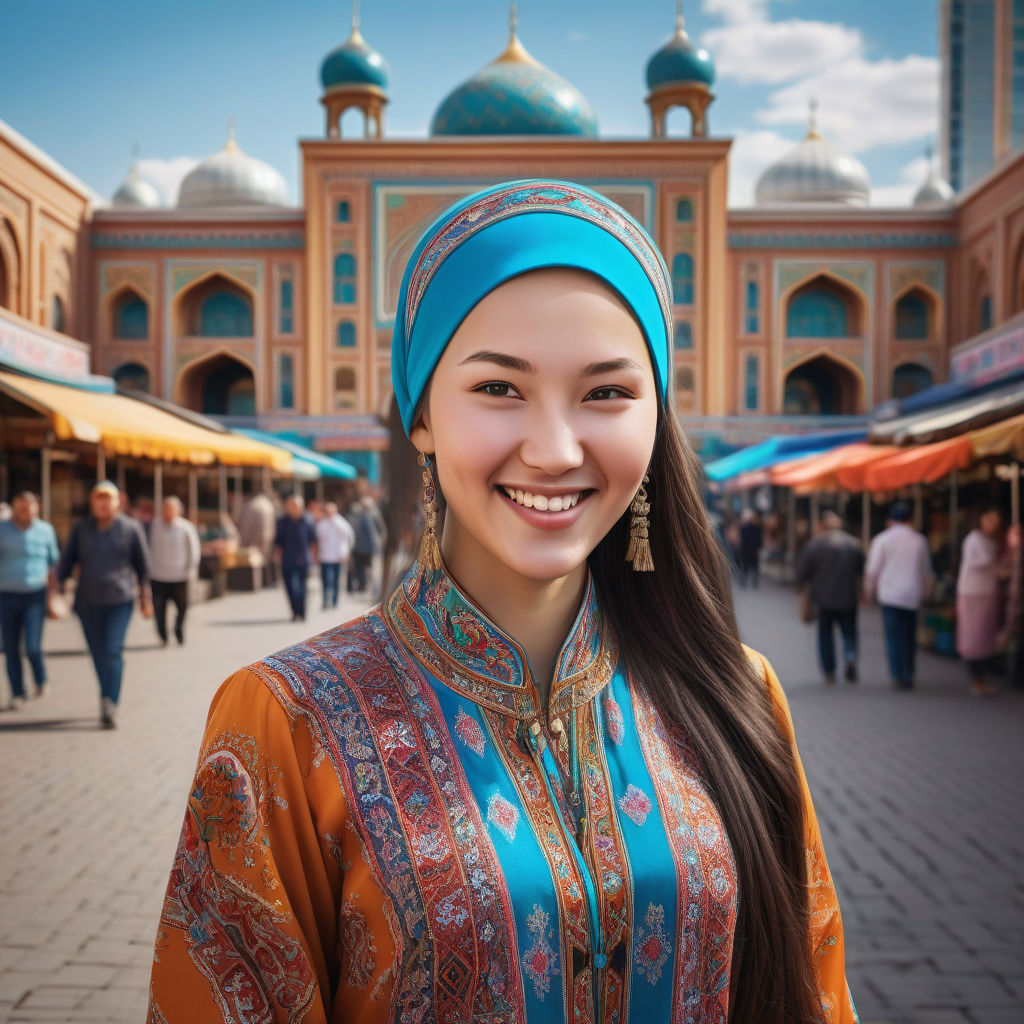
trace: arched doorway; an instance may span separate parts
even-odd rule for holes
[[[930,387],[934,382],[933,374],[927,367],[914,363],[905,363],[896,367],[893,372],[892,385],[892,397],[896,399],[904,399]]]
[[[786,302],[785,336],[791,339],[860,337],[862,331],[862,304],[857,294],[845,285],[826,275],[819,274],[793,291]]]
[[[149,392],[150,388],[150,377],[148,369],[144,366],[136,362],[129,362],[120,365],[113,371],[111,375],[118,387],[125,389]]]
[[[837,360],[825,355],[819,355],[798,365],[789,372],[785,378],[784,411],[785,415],[853,415],[859,411],[861,386],[859,379],[852,369]]]
[[[178,297],[177,304],[177,333],[197,337],[254,337],[254,310],[252,294],[223,274],[215,273],[192,286]]]
[[[187,408],[209,415],[232,416],[252,416],[256,414],[254,377],[250,368],[239,360],[227,354],[219,354],[193,364],[184,371],[179,384],[179,399]]]

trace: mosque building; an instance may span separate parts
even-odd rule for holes
[[[167,207],[134,165],[108,204],[9,129],[0,132],[0,329],[0,362],[59,380],[61,357],[81,375],[99,375],[226,421],[297,438],[376,472],[391,398],[390,345],[401,275],[420,234],[447,205],[480,187],[503,180],[548,176],[586,183],[624,206],[653,234],[672,274],[675,326],[674,401],[686,427],[710,451],[718,440],[742,444],[775,433],[863,423],[875,407],[946,379],[957,365],[990,374],[1024,366],[1024,151],[1012,152],[960,196],[930,170],[910,207],[872,208],[867,170],[819,132],[813,108],[805,138],[760,176],[752,209],[726,209],[730,140],[712,134],[714,57],[689,38],[680,14],[674,32],[646,63],[649,138],[601,138],[596,113],[577,89],[528,53],[514,20],[505,49],[439,101],[427,138],[389,138],[384,125],[389,98],[389,66],[353,23],[351,35],[321,61],[323,137],[301,140],[302,205],[292,206],[281,174],[247,153],[234,135],[183,179],[175,206]],[[667,115],[677,107],[689,113],[689,135],[670,135]],[[361,114],[362,133],[342,135],[343,114]]]

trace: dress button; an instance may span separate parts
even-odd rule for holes
[[[607,959],[606,955],[602,953],[599,953],[594,956],[594,964],[595,968],[600,969],[604,968],[607,963]]]

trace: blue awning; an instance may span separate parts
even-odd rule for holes
[[[747,447],[705,466],[705,471],[709,480],[720,482],[743,473],[755,471],[844,445],[865,440],[868,434],[862,430],[847,431],[778,437]]]
[[[275,445],[288,451],[297,459],[316,467],[324,477],[339,479],[354,479],[358,476],[356,469],[348,464],[295,442],[267,432],[246,428],[234,428],[236,432],[256,440]]]

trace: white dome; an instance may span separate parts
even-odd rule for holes
[[[222,150],[200,162],[181,182],[177,204],[179,208],[202,208],[260,206],[287,206],[289,202],[286,182],[280,173],[269,165],[242,152],[235,141],[233,133]]]
[[[803,141],[763,173],[756,186],[756,205],[774,205],[812,203],[831,203],[852,206],[867,206],[870,199],[870,180],[867,170],[859,160],[843,153],[833,144],[822,137],[815,128],[812,108],[811,127]]]
[[[163,205],[160,194],[154,185],[140,177],[137,166],[133,164],[129,173],[112,197],[113,207],[119,209],[146,208],[157,208]]]
[[[955,195],[951,186],[936,174],[933,166],[929,166],[928,175],[914,196],[913,205],[917,206],[939,204],[946,204],[952,201]]]

